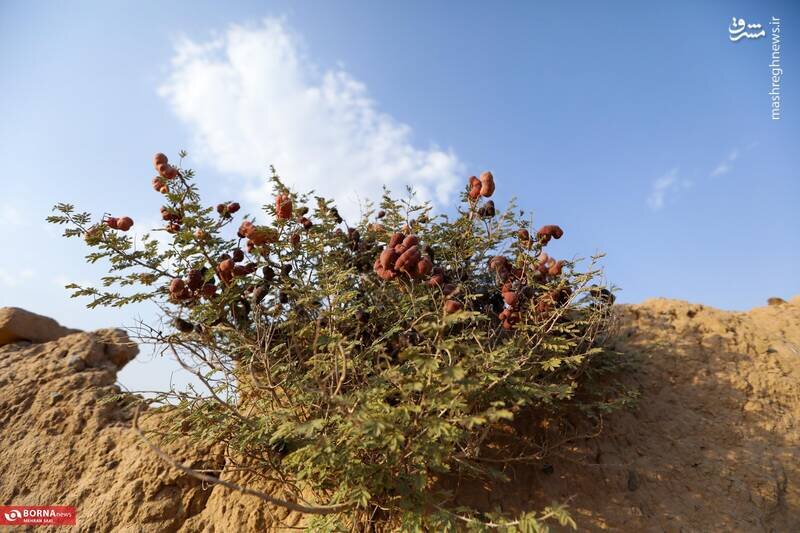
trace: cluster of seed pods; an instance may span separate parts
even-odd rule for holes
[[[205,280],[206,269],[192,269],[188,271],[186,278],[176,278],[172,279],[169,285],[169,292],[170,298],[174,301],[180,301],[195,300],[201,297],[208,298],[212,298],[216,293],[217,288],[212,279],[208,281]]]
[[[389,242],[375,262],[374,270],[382,280],[391,280],[403,275],[416,279],[421,279],[430,275],[433,269],[433,263],[429,255],[423,253],[419,244],[419,239],[415,234],[408,235],[398,232],[392,235]]]

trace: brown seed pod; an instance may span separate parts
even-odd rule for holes
[[[429,257],[423,257],[418,261],[417,265],[417,274],[421,277],[426,276],[430,274],[433,268],[433,264]]]
[[[489,262],[489,270],[496,271],[505,270],[510,268],[510,262],[506,257],[502,256],[494,256]]]
[[[227,205],[227,212],[232,214],[235,213],[240,210],[240,204],[236,202],[232,202],[228,204]]]
[[[420,258],[420,253],[417,245],[413,245],[402,253],[395,263],[395,270],[405,270],[406,263],[415,264]]]
[[[480,197],[482,185],[480,180],[476,176],[471,176],[468,181],[468,188],[469,186],[468,196],[472,201],[476,200]]]
[[[154,190],[158,192],[160,192],[162,188],[166,186],[166,181],[165,179],[159,176],[152,178],[152,185]]]
[[[444,284],[445,280],[444,275],[440,273],[435,274],[426,282],[428,286],[435,287],[440,287]]]
[[[161,165],[166,164],[168,163],[168,159],[166,155],[162,153],[155,153],[153,161],[154,167],[158,168],[160,164]]]
[[[379,258],[379,260],[383,268],[393,268],[398,257],[398,254],[391,248],[388,247],[384,249]]]
[[[491,197],[495,190],[495,185],[492,173],[488,171],[481,174],[480,179],[481,185],[480,194],[485,197]]]
[[[449,296],[457,293],[458,289],[456,285],[447,283],[449,284],[444,284],[441,289],[443,294],[446,296]]]
[[[444,311],[447,315],[455,313],[463,309],[463,304],[455,300],[447,300],[444,304]]]
[[[198,240],[205,240],[208,236],[207,232],[204,230],[199,228],[197,229],[196,229],[194,233],[194,237]]]
[[[413,246],[415,246],[419,244],[419,238],[415,235],[409,235],[402,240],[402,245],[407,249]]]
[[[113,229],[117,229],[118,223],[118,218],[114,217],[107,217],[104,222],[109,227]]]
[[[243,265],[234,265],[232,269],[232,274],[236,277],[240,277],[244,276],[248,274],[248,269]]]
[[[203,276],[200,271],[195,269],[191,269],[187,275],[187,285],[192,291],[199,289],[203,284]]]
[[[521,241],[526,242],[530,241],[530,234],[528,230],[523,228],[520,228],[517,233],[520,240]]]
[[[170,180],[175,178],[178,174],[178,169],[171,165],[165,164],[159,166],[159,172],[165,179]]]
[[[276,231],[270,228],[253,226],[250,230],[248,230],[247,236],[255,245],[260,246],[270,243],[275,243],[278,239],[278,235]]]
[[[405,237],[402,233],[396,232],[391,237],[388,246],[391,248],[393,248],[402,242]]]
[[[544,246],[548,243],[551,237],[556,239],[560,239],[563,234],[563,230],[559,226],[555,225],[546,225],[541,227],[537,233],[537,238]]]
[[[232,272],[235,265],[234,261],[230,258],[228,258],[221,261],[218,266],[220,272]]]
[[[202,296],[208,299],[213,298],[216,293],[216,285],[209,283],[207,283],[202,286],[201,291],[200,290]]]
[[[185,286],[185,282],[180,278],[175,278],[171,280],[169,287],[169,292],[173,294],[178,294],[183,290]]]
[[[518,294],[513,291],[502,292],[503,299],[506,304],[512,307],[516,306],[519,300]]]
[[[290,240],[292,246],[295,250],[299,249],[301,240],[300,235],[300,234],[296,232],[291,235]]]
[[[227,208],[226,204],[222,203],[218,204],[217,203],[216,209],[217,213],[221,216],[225,216],[227,213]]]
[[[129,217],[125,216],[118,219],[117,224],[117,229],[121,231],[127,231],[134,225],[134,221]]]
[[[233,261],[238,263],[239,262],[243,261],[244,257],[244,252],[239,248],[235,248],[232,253],[232,257]]]
[[[274,278],[275,274],[274,270],[269,266],[267,265],[262,268],[262,274],[265,280],[270,281]]]
[[[180,318],[175,318],[173,321],[173,326],[179,331],[186,333],[192,332],[194,329],[194,325],[190,322],[184,319]]]
[[[561,275],[564,262],[563,260],[559,260],[550,266],[548,270],[548,274],[553,277]]]
[[[253,229],[254,227],[253,223],[248,220],[244,220],[240,225],[237,231],[237,236],[240,238],[244,238],[248,236],[249,231]]]
[[[385,217],[386,213],[384,210],[379,210],[377,213],[376,218],[380,219],[384,217]]]
[[[490,200],[485,203],[482,207],[478,209],[478,215],[483,218],[490,218],[495,216],[496,212],[494,202]]]
[[[298,221],[300,225],[302,225],[305,230],[310,230],[313,226],[313,222],[309,219],[305,217],[300,217]]]

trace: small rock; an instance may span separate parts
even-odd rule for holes
[[[768,305],[773,306],[778,305],[782,305],[787,303],[784,299],[777,297],[772,297],[767,300]]]
[[[542,468],[542,472],[548,475],[550,475],[554,473],[554,469],[553,465],[549,464],[545,464]]]
[[[50,395],[50,401],[51,405],[53,405],[62,400],[64,396],[61,392],[51,392]]]
[[[79,372],[86,368],[86,363],[81,357],[77,355],[72,355],[67,361],[67,366],[74,371]]]

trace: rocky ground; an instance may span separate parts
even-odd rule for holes
[[[636,408],[607,417],[601,436],[579,439],[546,459],[547,465],[514,469],[512,483],[497,487],[461,487],[483,506],[508,510],[536,509],[552,502],[568,500],[581,531],[800,531],[800,297],[738,314],[677,301],[659,299],[618,307],[622,327],[615,346],[637,360],[637,369],[625,379],[641,393]],[[131,429],[132,410],[125,400],[107,403],[101,400],[117,392],[116,373],[139,352],[122,331],[75,332],[43,317],[14,308],[0,308],[0,505],[77,505],[79,531],[129,532],[174,531],[265,531],[279,519],[296,525],[300,519],[218,486],[212,488],[170,467],[149,451]],[[174,458],[196,468],[222,472],[223,478],[237,481],[237,473],[219,450],[192,447],[176,442],[165,448]],[[146,425],[159,422],[152,416]],[[271,492],[265,484],[256,487]]]

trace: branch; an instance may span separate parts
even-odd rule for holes
[[[174,468],[184,473],[202,481],[213,484],[217,484],[236,491],[259,498],[273,505],[285,508],[289,510],[307,514],[323,515],[342,512],[350,509],[356,504],[347,503],[319,506],[308,506],[284,500],[254,489],[243,487],[237,484],[208,475],[180,463],[173,459],[157,446],[149,441],[138,426],[138,419],[141,407],[137,405],[132,424],[133,428],[137,434],[148,447],[152,451],[160,458]]]

